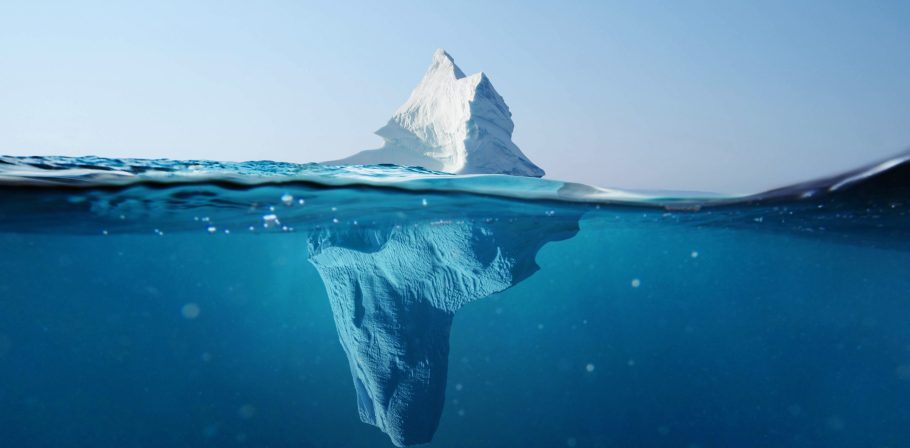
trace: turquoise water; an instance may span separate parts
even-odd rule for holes
[[[329,235],[327,242],[366,253],[382,250],[363,238],[412,230],[480,228],[491,240],[472,239],[474,252],[454,259],[514,253],[517,266],[537,265],[514,276],[511,287],[465,304],[452,315],[441,415],[430,446],[725,447],[910,447],[910,177],[904,161],[859,177],[855,173],[748,198],[669,197],[497,176],[463,178],[398,167],[376,167],[354,171],[316,166],[121,161],[5,158],[0,166],[0,417],[3,446],[29,447],[288,446],[358,447],[392,446],[389,436],[360,420],[350,361],[339,340],[337,310],[326,293],[326,279],[311,261],[314,235]],[[406,253],[435,257],[433,243]]]

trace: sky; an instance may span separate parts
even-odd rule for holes
[[[0,155],[91,155],[122,157],[310,162],[334,159],[383,144],[372,132],[384,125],[422,77],[436,48],[445,48],[466,73],[485,72],[513,112],[515,142],[549,177],[609,187],[747,193],[834,173],[888,157],[910,147],[910,1],[718,1],[714,2],[512,1],[345,1],[49,2],[5,2],[0,15]]]

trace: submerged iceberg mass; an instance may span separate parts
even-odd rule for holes
[[[445,51],[439,48],[434,54],[432,63],[418,86],[385,126],[375,133],[385,140],[383,148],[363,151],[347,158],[324,163],[339,165],[359,165],[392,164],[407,166],[420,166],[431,170],[457,174],[504,174],[535,177],[543,177],[544,171],[527,158],[511,139],[514,126],[509,108],[483,72],[466,76]]]
[[[443,407],[448,366],[449,336],[455,312],[466,303],[505,290],[538,270],[534,257],[546,242],[569,238],[578,231],[578,216],[550,220],[528,219],[510,222],[441,222],[382,228],[325,229],[310,235],[308,245],[310,260],[323,279],[330,301],[339,337],[348,359],[354,383],[360,419],[385,431],[396,446],[404,446],[430,442],[438,426]]]

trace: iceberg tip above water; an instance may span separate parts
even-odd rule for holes
[[[481,72],[467,76],[455,63],[453,58],[441,48],[433,54],[432,62],[422,80],[407,100],[394,114],[387,124],[375,133],[386,141],[382,148],[363,151],[346,158],[325,163],[340,165],[363,165],[389,163],[424,167],[433,170],[456,174],[506,174],[520,176],[543,177],[544,171],[528,159],[511,139],[514,126],[510,110],[487,76]]]

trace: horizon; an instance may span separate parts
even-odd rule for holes
[[[839,173],[905,152],[910,144],[910,88],[904,80],[910,57],[903,48],[910,39],[910,6],[896,2],[876,6],[808,4],[650,6],[640,4],[488,5],[478,17],[470,6],[396,3],[381,8],[364,2],[357,7],[270,2],[272,8],[209,4],[101,5],[14,5],[0,21],[0,53],[6,61],[0,84],[0,154],[27,156],[46,155],[225,160],[271,160],[301,163],[336,159],[382,145],[375,134],[416,86],[436,48],[444,48],[466,73],[485,72],[512,111],[515,128],[512,141],[551,178],[614,188],[729,193],[750,193]]]

